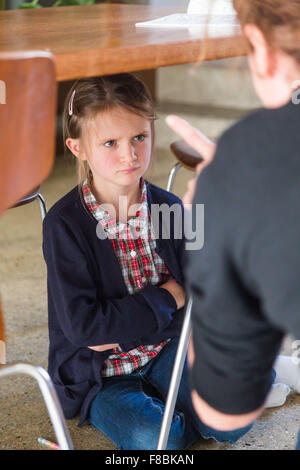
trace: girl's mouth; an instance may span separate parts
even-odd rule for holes
[[[119,170],[119,172],[124,173],[131,173],[137,170],[139,167],[134,167],[132,168],[125,169],[123,170]]]

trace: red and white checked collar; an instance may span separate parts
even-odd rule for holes
[[[117,222],[108,212],[96,199],[87,180],[84,181],[82,188],[85,202],[89,210],[99,223],[100,222],[103,229],[108,235],[109,237],[114,235],[118,236],[122,235],[126,225],[128,225],[131,230],[140,230],[150,221],[149,216],[149,211],[147,201],[147,187],[144,179],[142,177],[140,181],[141,195],[141,199],[140,206],[133,217],[128,220],[127,224],[121,222]]]

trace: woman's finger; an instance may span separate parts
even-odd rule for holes
[[[185,142],[203,157],[205,161],[211,161],[214,155],[216,147],[216,144],[206,136],[197,129],[192,126],[186,121],[178,116],[174,115],[170,115],[165,119],[168,126],[182,138],[186,141]]]

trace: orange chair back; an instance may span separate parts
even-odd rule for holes
[[[54,162],[55,138],[56,99],[57,89],[53,56],[45,52],[30,52],[19,54],[0,54],[0,215],[6,210],[36,187],[48,176]]]
[[[37,51],[19,54],[0,54],[0,215],[41,183],[49,174],[53,164],[55,147],[55,128],[57,99],[56,98],[57,90],[54,61],[51,54]],[[0,364],[5,364],[5,338],[3,313],[0,300]]]
[[[5,364],[6,358],[6,352],[5,339],[4,326],[3,311],[2,313],[1,298],[0,301],[0,365],[3,364]]]

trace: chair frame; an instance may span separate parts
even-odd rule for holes
[[[177,173],[182,166],[181,163],[177,162],[173,167],[170,172],[169,175],[168,179],[167,186],[166,190],[170,192],[171,192],[174,185],[176,174],[177,176]]]
[[[44,51],[29,51],[25,53],[12,53],[0,54],[1,77],[8,81],[8,98],[5,113],[0,113],[0,132],[4,155],[21,156],[19,160],[3,158],[1,169],[1,185],[0,214],[14,205],[23,205],[37,197],[39,203],[42,217],[46,215],[46,207],[45,202],[37,187],[48,175],[53,163],[55,143],[55,125],[57,89],[55,71],[55,63],[52,54]],[[37,381],[48,411],[61,450],[73,450],[73,445],[64,418],[61,406],[53,384],[48,373],[44,368],[23,362],[10,364],[6,364],[5,352],[6,348],[3,315],[0,301],[0,378],[16,374],[23,374],[31,376]],[[27,171],[30,162],[41,144],[43,145],[43,151],[38,164],[32,165],[32,171]],[[25,143],[22,155],[18,148],[19,142],[15,137],[15,127],[21,130],[20,134]],[[39,108],[39,113],[29,113],[33,106]],[[24,116],[18,111],[20,106],[25,108]],[[40,83],[38,88],[34,83]],[[34,140],[28,137],[34,135]],[[35,193],[33,188],[37,188]],[[38,125],[38,129],[34,126]],[[27,194],[31,190],[31,194]]]
[[[0,365],[0,378],[10,375],[23,374],[33,377],[37,382],[44,399],[55,433],[59,445],[61,450],[73,450],[73,446],[71,438],[64,420],[63,413],[57,395],[50,377],[47,371],[41,367],[26,363],[12,363],[14,364]]]
[[[176,354],[168,393],[159,437],[157,446],[157,450],[166,450],[167,443],[169,435],[170,428],[175,406],[184,365],[189,343],[191,331],[191,317],[192,299],[190,298],[187,303],[182,329]]]
[[[47,213],[47,209],[45,200],[43,196],[39,193],[37,197],[38,202],[39,204],[41,216],[41,217],[43,221]]]
[[[40,187],[37,188],[37,189],[33,191],[27,196],[23,198],[15,204],[14,204],[12,208],[15,208],[32,202],[35,200],[37,200],[39,204],[40,212],[42,220],[43,221],[47,213],[47,209],[45,200],[41,193],[40,192]]]
[[[167,398],[157,446],[157,450],[166,450],[171,424],[183,370],[185,360],[187,353],[191,331],[191,319],[192,299],[191,297],[186,301],[184,320],[177,350],[175,358]],[[184,167],[191,171],[194,171],[201,158],[195,151],[191,149],[182,141],[176,141],[171,144],[170,147],[178,162],[173,167],[170,172],[167,185],[167,191],[172,191],[176,175],[178,171],[181,167]]]

